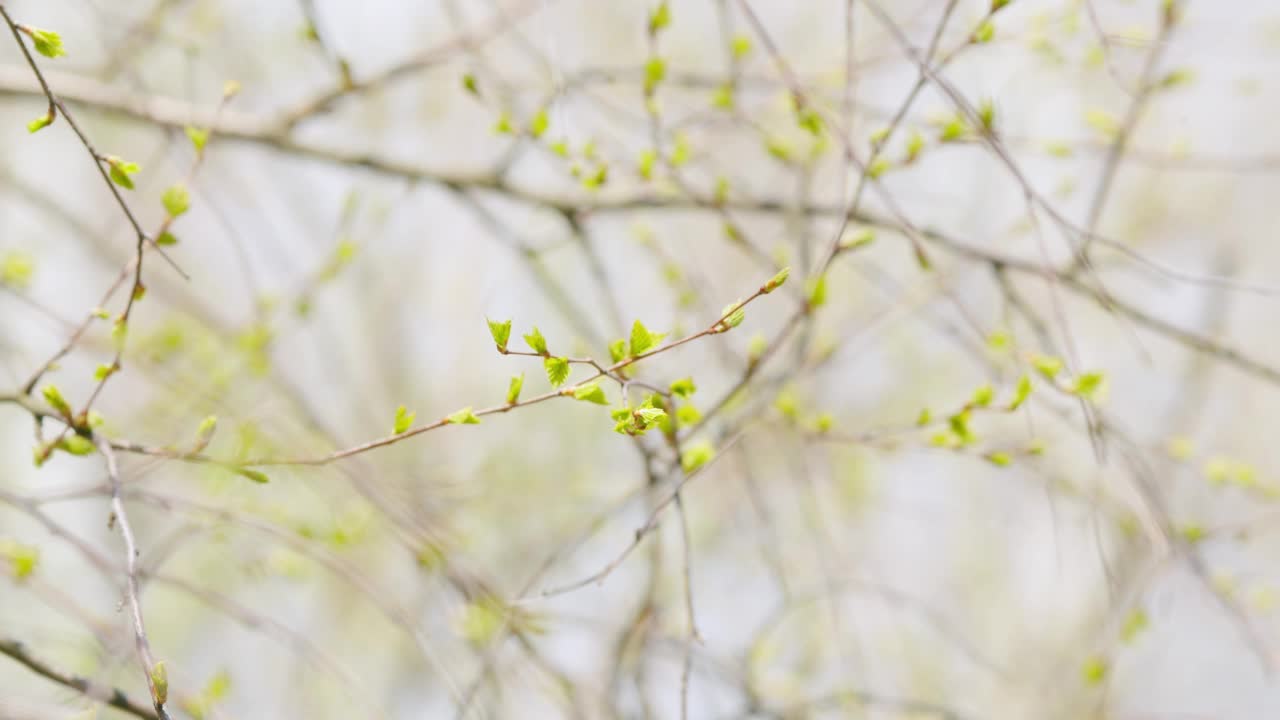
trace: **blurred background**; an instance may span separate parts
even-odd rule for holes
[[[964,0],[380,1],[6,0],[12,23],[59,32],[65,56],[44,57],[20,29],[0,40],[0,558],[0,718],[156,717],[131,618],[124,547],[103,452],[56,450],[36,468],[33,417],[48,410],[48,383],[114,447],[121,495],[138,548],[138,595],[152,657],[166,664],[172,718],[973,718],[1255,719],[1280,715],[1276,553],[1280,492],[1280,254],[1275,217],[1280,188],[1280,6],[1264,0]],[[512,319],[511,351],[537,326],[553,355],[611,363],[610,343],[643,327],[688,342],[599,379],[608,407],[563,396],[394,440],[399,406],[423,427],[464,408],[502,408],[511,376],[524,373],[523,399],[554,391],[540,358],[498,352],[486,322]],[[167,245],[147,248],[118,371],[101,381],[94,368],[112,365],[139,245],[130,217]],[[656,394],[669,419],[640,436],[615,431],[614,411]],[[26,129],[49,105],[16,37],[101,159],[95,161],[62,115],[37,133]],[[117,198],[95,165],[139,164]],[[735,302],[750,298],[740,325],[709,334]],[[769,295],[752,295],[784,266],[790,279]],[[161,199],[176,184],[188,191],[187,212]],[[59,438],[66,423],[45,417],[41,439]],[[564,388],[597,375],[579,361]],[[103,704],[116,691],[132,710]]]

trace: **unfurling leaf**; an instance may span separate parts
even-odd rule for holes
[[[163,205],[170,217],[176,218],[185,213],[190,208],[190,200],[188,190],[181,184],[176,184],[165,191],[162,196],[162,201]]]
[[[164,661],[158,661],[152,667],[150,671],[150,676],[154,690],[154,700],[157,705],[162,705],[167,701],[168,689],[168,679]]]
[[[184,127],[184,131],[191,142],[197,154],[202,153],[207,143],[209,135],[208,129],[188,125]]]
[[[545,358],[544,363],[544,367],[549,381],[553,387],[558,387],[565,382],[569,374],[570,368],[567,358],[553,356]]]
[[[712,460],[715,456],[715,451],[710,442],[704,440],[686,447],[681,455],[681,465],[686,474],[694,472]]]
[[[42,394],[48,404],[64,417],[69,417],[72,413],[70,406],[55,385],[45,385],[42,389]]]
[[[413,424],[417,413],[408,411],[404,405],[400,405],[396,411],[394,423],[394,434],[398,435],[408,430]]]
[[[766,293],[770,293],[783,285],[789,277],[790,267],[785,267],[772,277],[762,288],[762,292]]]
[[[524,373],[511,377],[506,397],[506,401],[509,406],[517,403],[522,389],[524,378]]]
[[[32,39],[37,52],[49,58],[57,58],[66,54],[60,36],[57,32],[21,25],[20,29],[27,33]]]
[[[745,310],[742,306],[742,301],[737,301],[725,307],[722,311],[722,319],[720,323],[723,331],[736,327],[741,324],[745,317]]]
[[[448,416],[445,420],[451,424],[480,424],[481,421],[479,417],[475,415],[471,407],[466,407]]]
[[[696,391],[696,387],[694,382],[691,377],[680,379],[671,383],[670,388],[671,392],[676,395],[682,397],[687,398],[693,395]]]
[[[1015,394],[1008,407],[1009,410],[1016,410],[1027,400],[1031,393],[1032,389],[1032,385],[1029,375],[1023,374],[1019,379],[1018,383],[1015,390]]]
[[[535,325],[530,333],[523,336],[529,347],[535,352],[539,354],[544,355],[548,353],[546,341],[538,329]]]
[[[616,363],[625,358],[627,343],[624,339],[617,339],[617,340],[610,342],[608,347],[612,361]]]
[[[29,133],[35,133],[53,123],[56,115],[51,111],[30,121],[26,126]]]
[[[116,156],[106,156],[104,160],[108,163],[109,169],[109,177],[116,184],[130,190],[135,188],[131,175],[135,174],[140,171],[140,166],[136,163],[126,161]]]
[[[505,353],[507,349],[512,323],[510,319],[500,322],[486,319],[492,337],[499,351]]]
[[[235,468],[234,472],[239,475],[259,484],[265,484],[269,482],[269,478],[264,472],[246,468]]]
[[[70,434],[58,441],[58,448],[70,454],[78,456],[85,456],[93,453],[96,449],[94,443],[87,438],[77,434]]]
[[[653,333],[646,328],[638,319],[633,324],[630,336],[630,343],[629,352],[632,357],[638,357],[653,347],[665,337],[665,333]]]
[[[600,387],[598,382],[589,382],[578,387],[573,390],[573,397],[578,400],[603,405],[607,405],[608,401],[602,388]]]

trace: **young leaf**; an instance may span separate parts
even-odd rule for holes
[[[190,203],[189,193],[185,187],[181,184],[176,184],[165,191],[162,196],[162,202],[170,217],[176,218],[185,213],[189,209]]]
[[[69,417],[72,413],[70,406],[61,394],[59,389],[55,385],[49,384],[42,387],[42,394],[48,404],[64,417]]]
[[[671,383],[670,388],[671,392],[676,395],[682,397],[687,398],[693,395],[696,391],[696,387],[691,377],[687,377],[675,381]]]
[[[136,163],[125,161],[116,156],[107,156],[105,159],[109,166],[109,177],[113,182],[122,187],[132,190],[135,186],[130,176],[139,172],[140,166]]]
[[[731,52],[735,59],[742,59],[751,52],[752,48],[751,40],[747,35],[739,34],[733,37],[731,41]]]
[[[681,466],[686,474],[692,473],[711,461],[715,455],[715,451],[710,442],[704,440],[686,447],[681,455]]]
[[[545,133],[549,126],[549,117],[546,109],[540,109],[533,117],[530,121],[529,128],[529,134],[535,139],[539,138]]]
[[[32,39],[37,52],[49,58],[55,58],[66,55],[60,36],[57,32],[22,25],[21,29],[25,31]]]
[[[415,412],[409,412],[404,405],[400,405],[396,411],[394,423],[394,434],[398,435],[406,431],[412,427],[416,414]]]
[[[30,284],[35,272],[35,262],[33,256],[26,252],[18,250],[10,250],[0,257],[0,284],[19,290],[27,288]]]
[[[548,351],[545,339],[535,325],[530,333],[523,336],[529,347],[535,352],[542,355],[546,355]]]
[[[1087,372],[1078,376],[1074,382],[1071,391],[1078,396],[1088,399],[1095,399],[1095,398],[1105,379],[1104,375],[1099,372]]]
[[[93,376],[95,381],[99,382],[103,381],[115,372],[117,368],[114,364],[104,364],[106,363],[97,365]]]
[[[630,336],[630,355],[633,357],[638,357],[652,347],[655,343],[655,336],[637,319],[633,324]]]
[[[876,235],[874,230],[870,228],[864,228],[850,233],[841,239],[839,246],[840,251],[847,251],[856,250],[872,244],[875,240]]]
[[[650,35],[655,35],[670,25],[671,18],[669,6],[667,1],[663,0],[653,11],[649,17],[648,30]]]
[[[239,475],[259,484],[265,484],[269,482],[269,478],[264,472],[246,468],[235,468],[234,472]]]
[[[742,306],[741,301],[737,301],[725,307],[722,311],[722,319],[721,324],[725,330],[736,327],[741,324],[745,317],[745,310]]]
[[[1029,376],[1024,374],[1020,377],[1016,387],[1014,397],[1007,408],[1012,411],[1018,409],[1028,398],[1032,390],[1032,384]]]
[[[71,434],[59,440],[58,447],[64,451],[77,456],[85,456],[94,452],[96,448],[92,441],[80,435],[75,434]]]
[[[499,351],[505,353],[507,349],[512,323],[510,319],[500,322],[493,321],[486,318],[491,335]]]
[[[762,292],[766,293],[770,293],[783,285],[789,277],[790,267],[784,267],[763,286]]]
[[[595,403],[602,405],[607,405],[608,401],[602,388],[600,387],[598,382],[589,382],[574,389],[573,396],[577,400]]]
[[[980,387],[976,390],[970,402],[971,405],[977,407],[985,407],[989,405],[994,397],[994,388],[988,384]]]
[[[154,690],[154,698],[157,705],[162,705],[167,701],[168,685],[167,674],[164,661],[159,661],[154,664],[150,670],[150,676]]]
[[[162,246],[167,246],[176,245],[178,241],[177,237],[167,230],[158,236],[155,240],[156,244]]]
[[[524,373],[512,376],[510,380],[509,386],[506,397],[506,401],[509,406],[517,403],[522,389],[524,378]]]
[[[546,357],[543,364],[549,381],[553,387],[559,387],[567,378],[569,374],[570,368],[568,361],[565,357]]]
[[[448,416],[445,420],[451,424],[480,424],[481,420],[474,413],[471,407],[466,407]]]
[[[653,57],[648,60],[645,65],[644,91],[646,95],[651,95],[666,76],[666,68],[665,61],[659,57]]]
[[[1036,355],[1031,358],[1031,362],[1034,368],[1044,376],[1047,380],[1052,380],[1063,370],[1064,364],[1062,360],[1057,357]]]
[[[202,153],[208,139],[209,133],[208,129],[188,125],[184,127],[184,131],[191,142],[197,154]]]
[[[809,284],[808,295],[808,303],[811,308],[816,308],[822,306],[826,301],[826,275],[822,274],[811,280]]]
[[[27,124],[27,129],[29,133],[35,133],[51,124],[56,117],[51,111],[34,119]]]
[[[610,342],[608,347],[612,361],[616,363],[625,358],[626,354],[626,348],[627,344],[625,340],[621,339]]]

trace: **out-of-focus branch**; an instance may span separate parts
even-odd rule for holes
[[[152,709],[133,700],[123,691],[117,688],[100,685],[87,678],[63,671],[33,656],[23,644],[15,639],[0,637],[0,653],[7,656],[26,667],[33,672],[54,682],[77,691],[85,695],[131,715],[149,720],[157,720],[160,716]]]

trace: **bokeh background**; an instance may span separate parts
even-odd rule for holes
[[[498,354],[484,320],[513,318],[512,349],[537,325],[556,354],[599,358],[638,321],[675,339],[705,329],[786,265],[789,283],[748,305],[742,324],[637,363],[634,379],[661,388],[687,376],[698,386],[677,434],[618,435],[606,407],[561,398],[429,432],[324,466],[268,465],[265,485],[218,466],[119,451],[124,498],[140,549],[141,600],[153,653],[168,667],[171,714],[199,718],[977,718],[1254,719],[1279,715],[1276,538],[1280,492],[1277,198],[1280,194],[1280,7],[1269,1],[1015,0],[993,13],[988,1],[672,0],[668,25],[651,30],[656,2],[441,0],[433,2],[8,0],[14,21],[61,32],[67,56],[35,60],[97,149],[141,164],[126,200],[147,229],[163,222],[162,191],[184,181],[192,199],[167,250],[189,281],[149,252],[121,369],[94,403],[103,437],[155,447],[189,448],[204,417],[219,418],[207,455],[222,459],[315,457],[389,435],[400,404],[428,423],[461,408],[501,405],[510,375],[524,372],[526,398],[551,389],[538,358]],[[17,650],[0,659],[0,717],[126,717],[20,664],[18,653],[149,704],[124,595],[124,545],[111,516],[103,456],[60,453],[34,468],[32,414],[13,394],[67,339],[135,254],[134,234],[64,118],[34,135],[24,129],[46,106],[31,70],[7,32],[0,47],[0,491],[0,641]],[[109,321],[96,321],[48,378],[79,409],[112,353]],[[716,459],[686,479],[675,454],[707,443]],[[185,125],[212,130],[199,164]],[[1034,390],[1017,412],[1004,411],[1025,374]],[[935,68],[909,100],[936,34]],[[604,381],[612,408],[622,399],[618,382]],[[825,298],[805,313],[821,273]],[[830,246],[850,244],[822,274]]]

